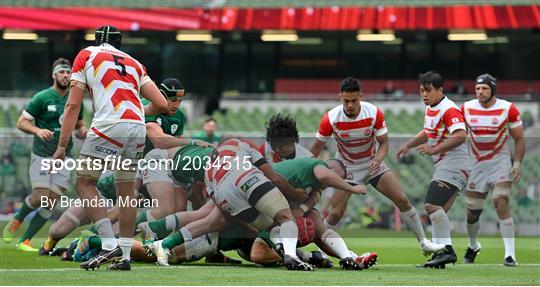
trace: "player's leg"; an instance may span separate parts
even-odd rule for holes
[[[373,177],[368,182],[396,205],[400,211],[401,219],[404,221],[414,234],[426,256],[432,253],[442,250],[445,245],[432,243],[426,239],[425,233],[421,222],[417,212],[414,206],[412,206],[408,198],[404,192],[397,177],[389,170],[387,168],[387,171]]]
[[[191,185],[191,193],[189,197],[189,201],[191,202],[192,208],[194,210],[196,210],[202,207],[208,200],[209,199],[206,192],[206,185],[202,182],[197,182]]]
[[[466,194],[467,216],[468,247],[464,256],[463,263],[474,263],[476,256],[480,253],[481,246],[477,239],[480,227],[480,223],[479,220],[484,208],[487,195],[487,192],[483,193],[472,191],[468,191]]]
[[[40,249],[40,255],[48,255],[55,247],[58,242],[64,238],[74,230],[78,227],[87,224],[89,221],[86,215],[85,211],[83,207],[77,207],[73,206],[68,208],[54,224],[50,226],[49,232],[49,236]]]
[[[154,242],[154,251],[156,254],[158,264],[164,266],[168,266],[168,261],[170,253],[170,250],[177,246],[182,244],[187,241],[193,240],[194,237],[198,237],[208,233],[220,231],[224,229],[228,226],[228,221],[219,208],[215,206],[208,216],[190,223],[183,227],[178,231],[173,233],[163,240]]]
[[[174,208],[173,212],[167,214],[164,216],[168,215],[173,214],[177,212],[182,212],[187,210],[187,206],[189,194],[187,188],[182,187],[178,186],[174,186],[174,196],[173,198]]]
[[[171,181],[157,181],[155,182],[150,182],[146,185],[149,193],[153,199],[157,200],[158,203],[156,207],[153,208],[146,211],[146,221],[152,222],[157,219],[162,218],[168,215],[176,212],[176,203],[174,199],[176,195],[174,186]]]
[[[200,209],[192,211],[186,211],[168,215],[164,218],[159,219],[152,222],[145,222],[138,224],[137,229],[141,232],[141,236],[144,240],[161,239],[167,236],[172,231],[178,230],[182,227],[190,223],[208,216],[215,206],[215,204],[212,200],[208,200]]]
[[[338,224],[344,215],[347,209],[348,201],[351,195],[351,193],[345,191],[334,189],[332,192],[332,196],[330,202],[331,209],[328,215],[324,221],[328,228],[336,229]]]
[[[456,186],[440,180],[435,180],[430,183],[425,201],[425,207],[431,221],[433,230],[432,233],[432,241],[437,244],[441,244],[445,245],[446,251],[437,254],[430,260],[422,267],[439,267],[444,268],[444,265],[448,263],[454,263],[457,259],[452,246],[450,231],[450,223],[447,212],[453,203],[459,191],[459,190]]]
[[[511,182],[507,181],[505,182],[500,182],[495,184],[493,190],[493,203],[497,214],[499,218],[499,225],[505,248],[505,258],[503,264],[510,267],[517,266],[515,252],[515,226],[513,218],[510,211],[509,202],[511,191]]]

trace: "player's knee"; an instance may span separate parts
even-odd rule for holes
[[[401,193],[401,195],[396,199],[394,203],[398,208],[402,212],[410,210],[412,207],[409,200],[408,199],[405,195],[406,194]]]
[[[432,209],[438,209],[446,204],[454,195],[458,191],[456,187],[452,185],[442,181],[432,181],[429,186],[425,201],[425,205],[426,211],[431,212],[435,211]]]
[[[345,212],[345,209],[341,208],[333,208],[329,214],[329,222],[339,222],[339,221],[343,216]]]
[[[467,214],[467,223],[469,224],[473,224],[478,222],[483,211],[482,209],[468,209]]]
[[[492,198],[495,207],[498,208],[506,208],[510,197],[511,189],[506,187],[498,187],[496,186],[493,190],[493,200]]]

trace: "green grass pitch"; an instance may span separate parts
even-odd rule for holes
[[[359,254],[369,250],[379,253],[379,264],[370,269],[363,271],[344,271],[336,267],[332,269],[318,269],[314,272],[295,272],[280,268],[262,268],[246,262],[241,266],[232,266],[216,265],[206,266],[199,262],[168,267],[159,267],[152,264],[134,263],[132,272],[117,272],[109,271],[104,268],[93,271],[84,271],[78,267],[78,263],[61,261],[56,257],[38,256],[34,253],[24,253],[16,250],[13,243],[0,243],[0,285],[7,285],[540,285],[540,239],[532,237],[520,237],[516,239],[517,255],[519,266],[515,268],[504,267],[501,263],[504,251],[502,241],[498,236],[481,237],[482,251],[474,265],[460,264],[466,245],[467,240],[461,236],[453,239],[454,246],[459,255],[458,264],[448,266],[445,270],[416,268],[415,264],[423,263],[426,259],[422,255],[412,234],[406,231],[402,232],[364,230],[353,232],[347,232],[346,241],[350,248]],[[34,239],[34,246],[39,247],[45,235],[41,232],[38,238]],[[307,250],[314,250],[315,246],[307,246]],[[63,240],[59,245],[66,244],[68,240]],[[233,256],[239,257],[232,252],[228,253]]]

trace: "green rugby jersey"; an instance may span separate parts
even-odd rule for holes
[[[171,135],[176,137],[182,135],[184,131],[185,121],[185,116],[183,110],[179,107],[174,115],[158,114],[160,115],[149,115],[145,116],[145,123],[154,122],[158,124],[162,129],[165,134]],[[155,148],[153,144],[147,136],[146,141],[144,152],[144,156],[151,150]],[[146,105],[150,102],[143,98],[143,104]]]
[[[173,167],[172,174],[175,180],[184,183],[194,183],[198,181],[204,181],[204,172],[209,168],[204,166],[211,164],[210,159],[215,149],[212,147],[202,147],[197,145],[189,144],[179,149],[174,156],[173,161]]]
[[[326,167],[328,167],[325,161],[317,159],[306,157],[307,158],[302,158],[287,160],[277,163],[272,164],[273,169],[284,177],[290,183],[292,187],[305,189],[307,193],[308,192],[319,189],[322,185],[315,175],[314,172],[315,167],[319,165]]]
[[[44,141],[39,138],[40,137],[34,136],[32,151],[35,154],[44,157],[51,157],[57,149],[63,117],[64,108],[69,96],[69,94],[62,96],[52,87],[41,91],[34,95],[24,110],[33,117],[35,122],[35,126],[42,129],[47,129],[54,132],[53,138],[49,141]],[[66,156],[67,154],[69,157],[72,146],[71,140],[66,150]],[[81,106],[81,110],[78,117],[78,121],[83,118],[83,106]]]

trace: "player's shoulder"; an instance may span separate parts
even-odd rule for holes
[[[377,111],[378,107],[375,105],[369,102],[363,101],[361,101],[361,108],[366,109],[370,111]]]
[[[441,109],[445,111],[453,109],[461,110],[457,104],[453,101],[447,97],[445,97],[442,101],[440,107]]]
[[[498,108],[503,108],[508,109],[514,104],[511,102],[503,99],[499,99],[497,98],[495,105]]]
[[[329,110],[326,114],[331,123],[332,122],[336,120],[340,117],[343,112],[343,105],[339,105]]]
[[[476,107],[480,104],[479,103],[478,99],[473,99],[469,100],[465,102],[463,103],[465,104],[463,104],[465,108],[472,107]]]
[[[52,96],[54,96],[54,92],[51,87],[44,89],[36,93],[32,98],[32,100],[39,100],[48,98]]]

